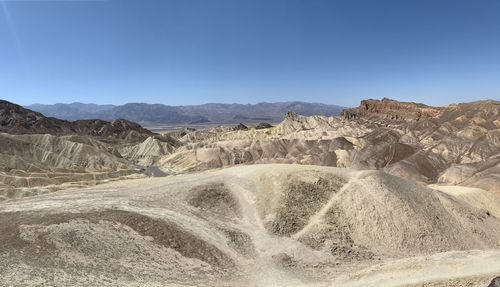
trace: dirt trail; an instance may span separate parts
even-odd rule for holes
[[[306,260],[308,256],[315,261],[326,256],[320,252],[313,250],[291,238],[278,237],[269,233],[261,219],[256,206],[255,188],[250,181],[247,181],[239,179],[237,184],[233,183],[228,185],[236,196],[242,208],[243,218],[243,228],[251,237],[257,253],[255,257],[245,267],[249,278],[248,282],[253,286],[266,287],[283,285],[290,286],[312,286],[310,282],[305,282],[299,278],[290,271],[280,266],[281,260],[291,258],[288,256],[301,257]]]
[[[322,222],[324,218],[327,214],[332,208],[338,196],[335,192],[332,197],[324,207],[318,212],[312,216],[307,225],[303,227],[300,231],[294,234],[293,237],[297,239],[301,237],[305,234],[311,231],[314,226]],[[352,183],[366,175],[367,174],[363,172],[361,172],[352,177],[351,182],[345,184],[338,192],[339,193],[343,192],[351,187]]]

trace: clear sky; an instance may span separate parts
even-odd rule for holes
[[[175,105],[213,102],[234,103],[248,103],[298,100],[354,106],[362,99],[387,97],[437,105],[488,98],[500,99],[500,0],[211,0],[0,0],[0,98],[22,104],[68,102],[122,103],[133,102],[161,103]]]

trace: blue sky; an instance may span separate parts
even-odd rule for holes
[[[213,102],[248,103],[298,100],[354,106],[362,99],[387,97],[437,105],[488,98],[500,99],[500,0],[260,0],[49,0],[0,0],[0,98],[22,104],[68,102],[122,103],[133,102],[161,103],[175,105]]]

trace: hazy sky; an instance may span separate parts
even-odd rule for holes
[[[122,103],[131,102],[161,103],[174,105],[212,102],[247,103],[299,100],[354,106],[362,99],[387,97],[439,105],[455,102],[489,98],[500,99],[500,0],[365,0],[134,0],[49,0],[0,0],[0,98],[22,104],[68,102]]]

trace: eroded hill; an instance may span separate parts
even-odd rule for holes
[[[161,135],[153,133],[134,123],[124,120],[109,122],[98,120],[84,120],[71,122],[50,118],[7,102],[0,102],[0,130],[6,133],[1,136],[5,146],[11,145],[2,152],[2,178],[4,194],[14,194],[17,188],[53,185],[65,182],[87,182],[98,173],[97,178],[114,178],[118,175],[139,174],[141,169],[151,166],[161,168],[165,174],[190,172],[243,164],[278,163],[292,163],[363,169],[379,169],[398,176],[425,184],[438,183],[478,187],[496,192],[500,191],[500,103],[495,101],[483,101],[453,105],[443,108],[439,108],[413,103],[405,103],[385,99],[361,101],[360,107],[344,111],[342,117],[302,116],[290,111],[279,125],[223,126],[198,130],[192,129],[179,130]]]
[[[154,149],[149,149],[147,155],[141,156],[133,152],[139,146],[144,146],[148,141],[152,141],[163,147],[162,154],[172,149],[171,145],[176,145],[174,140],[151,132],[132,122],[125,120],[117,120],[110,122],[99,120],[81,120],[72,122],[51,118],[5,101],[0,101],[0,144],[2,148],[0,152],[0,199],[12,198],[46,192],[65,187],[69,184],[84,185],[90,185],[107,180],[120,178],[140,174],[141,170],[140,164],[147,163],[147,158],[153,157]]]
[[[198,130],[188,128],[157,135],[125,119],[109,122],[94,120],[70,122],[47,117],[7,102],[0,102],[0,231],[0,286],[194,286],[475,286],[486,286],[500,271],[500,189],[500,103],[495,101],[482,101],[439,108],[384,99],[363,101],[358,108],[345,111],[341,117],[304,116],[289,112],[280,124],[222,126]],[[131,179],[146,176],[142,173],[167,177]],[[44,194],[70,187],[76,188]],[[98,183],[102,186],[83,188]]]
[[[461,184],[499,191],[500,181],[500,103],[495,101],[484,101],[454,105],[444,108],[434,108],[420,104],[404,103],[385,99],[381,101],[371,100],[362,102],[359,108],[345,111],[343,117],[301,116],[290,112],[279,125],[265,129],[217,129],[188,132],[178,139],[185,144],[171,154],[161,159],[158,163],[166,169],[179,172],[215,168],[240,164],[263,163],[294,163],[344,167],[350,167],[360,169],[382,169],[392,174],[424,183],[434,183]]]

